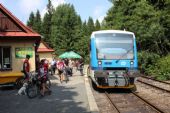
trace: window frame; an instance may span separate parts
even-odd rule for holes
[[[1,60],[0,58],[1,62],[0,67],[1,65],[0,71],[7,71],[12,70],[12,57],[11,48],[12,50],[11,46],[0,46],[0,50],[1,54],[0,53],[1,57],[0,56]],[[9,59],[10,67],[9,68],[5,68],[3,67],[4,63],[4,58],[3,57],[4,51],[3,53],[4,48],[9,48],[10,51],[9,55],[10,55]]]

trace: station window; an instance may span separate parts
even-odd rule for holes
[[[0,70],[10,70],[11,68],[11,47],[4,46],[0,46]]]

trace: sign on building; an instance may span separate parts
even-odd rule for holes
[[[16,48],[15,49],[15,57],[18,58],[25,58],[27,54],[31,56],[29,57],[33,57],[33,48],[31,47],[18,47]]]

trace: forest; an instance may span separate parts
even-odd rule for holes
[[[73,5],[71,4],[62,4],[55,8],[52,5],[51,0],[48,0],[47,11],[43,18],[40,14],[39,10],[30,13],[29,18],[26,24],[35,31],[41,34],[43,38],[42,39],[50,45],[50,47],[54,48],[56,54],[59,55],[64,52],[72,50],[80,54],[84,59],[86,63],[89,63],[89,50],[88,48],[89,44],[90,36],[93,31],[102,30],[124,30],[134,32],[137,40],[138,57],[138,61],[139,69],[142,74],[151,75],[160,80],[170,80],[170,19],[170,0],[108,0],[113,6],[108,10],[106,15],[104,19],[101,23],[97,20],[93,20],[90,16],[87,21],[82,21],[80,15],[77,14]]]

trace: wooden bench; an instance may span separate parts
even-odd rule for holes
[[[0,84],[6,84],[11,83],[15,83],[17,79],[23,77],[24,74],[21,72],[1,72],[0,75]]]

